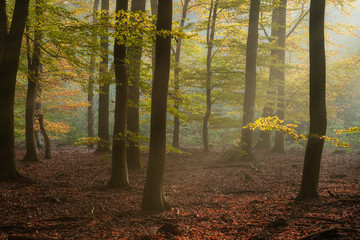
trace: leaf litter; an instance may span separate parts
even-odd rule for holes
[[[142,213],[140,208],[145,177],[145,170],[130,170],[129,175],[131,187],[127,189],[110,189],[106,187],[111,171],[111,156],[107,154],[95,154],[93,150],[82,147],[70,147],[62,146],[53,150],[53,158],[39,163],[25,163],[19,160],[24,156],[24,149],[17,150],[17,164],[19,169],[30,181],[0,183],[0,239],[360,239],[360,189],[359,185],[360,155],[355,153],[347,154],[332,154],[325,151],[322,162],[319,186],[320,199],[312,201],[294,201],[300,186],[303,155],[301,151],[290,151],[284,155],[262,151],[256,151],[256,163],[233,162],[221,160],[221,150],[205,153],[198,149],[189,149],[190,154],[168,154],[164,189],[166,196],[172,207],[171,211],[155,214]],[[143,153],[142,157],[145,167],[147,155]]]

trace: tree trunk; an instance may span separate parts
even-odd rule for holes
[[[174,116],[174,122],[173,139],[172,146],[176,148],[180,148],[180,120],[179,115],[180,99],[179,101],[180,89],[180,60],[181,50],[182,40],[180,37],[177,41],[175,53],[175,61],[176,63],[174,73],[174,88],[175,92],[174,107],[176,110],[176,112]],[[182,16],[180,22],[180,28],[184,27],[187,14],[188,6],[190,0],[185,0],[182,11]]]
[[[122,188],[127,187],[129,184],[127,164],[126,154],[127,118],[128,90],[128,85],[126,61],[126,48],[124,44],[119,42],[117,38],[115,38],[114,47],[114,63],[115,71],[116,89],[115,112],[115,117],[113,137],[112,158],[112,172],[111,177],[107,185],[111,187]],[[128,6],[128,0],[116,0],[116,13],[122,10],[127,12]],[[122,20],[123,16],[116,16],[117,24]]]
[[[95,70],[95,54],[92,52],[90,56],[90,60],[89,71],[90,73],[88,87],[88,101],[89,105],[87,109],[87,113],[88,125],[87,129],[88,131],[88,136],[89,138],[93,138],[95,137],[94,128],[94,111],[93,106],[94,100],[93,102],[94,94],[94,82],[95,78],[94,74]],[[95,14],[98,10],[99,0],[94,0],[93,11],[93,18],[92,20],[93,24],[96,24],[96,19]],[[88,148],[94,148],[94,144],[90,144]],[[94,39],[97,39],[97,36],[95,34]]]
[[[211,98],[212,84],[212,61],[213,53],[212,55],[214,37],[215,35],[215,28],[216,24],[218,0],[215,0],[215,4],[212,0],[209,12],[208,24],[207,29],[207,64],[206,93],[206,112],[203,121],[203,138],[204,152],[209,152],[210,148],[209,147],[208,126],[208,122],[211,114],[212,102]]]
[[[95,152],[110,152],[109,125],[109,90],[110,86],[109,81],[108,67],[109,59],[108,57],[109,45],[108,29],[104,30],[105,34],[101,36],[100,42],[102,51],[100,65],[100,70],[99,74],[100,78],[100,84],[99,91],[100,89],[99,100],[99,107],[98,130],[98,137],[100,138],[98,146]],[[101,3],[102,16],[104,17],[108,16],[109,8],[109,0],[102,0]]]
[[[139,112],[140,92],[139,87],[141,67],[142,47],[142,39],[138,46],[134,46],[129,48],[128,52],[130,60],[129,77],[129,100],[128,111],[127,128],[133,136],[128,137],[127,156],[127,160],[128,168],[133,169],[141,169],[142,167],[139,144],[139,139],[137,138],[140,133]],[[146,1],[144,0],[133,0],[131,4],[131,12],[141,11],[145,11]]]
[[[170,209],[170,208],[165,198],[163,188],[165,170],[166,154],[166,129],[167,107],[168,83],[169,83],[170,63],[171,37],[169,36],[164,37],[160,35],[157,35],[156,40],[156,52],[155,71],[152,90],[151,117],[150,142],[149,158],[145,184],[143,193],[142,206],[142,211],[162,211]],[[159,0],[158,7],[158,12],[157,31],[166,30],[171,30],[172,22],[172,0]]]
[[[250,6],[248,34],[246,50],[246,58],[245,89],[243,109],[243,121],[242,125],[243,127],[252,122],[254,118],[255,98],[256,94],[256,64],[257,58],[258,36],[259,11],[260,5],[260,0],[251,0]],[[242,128],[241,146],[242,154],[245,154],[241,157],[245,160],[253,160],[252,147],[252,131],[247,128]]]
[[[26,21],[28,16],[29,0],[16,1],[13,16],[9,33],[7,31],[6,0],[0,0],[0,81],[0,180],[15,179],[21,176],[16,167],[15,162],[15,148],[14,125],[14,106],[15,88],[21,45]]]
[[[37,146],[35,136],[34,122],[35,118],[35,109],[37,93],[37,86],[39,81],[40,67],[41,50],[40,46],[42,38],[42,33],[40,27],[34,27],[34,41],[32,57],[30,55],[30,47],[29,40],[27,40],[28,50],[28,86],[26,100],[26,107],[25,122],[26,130],[25,134],[26,138],[26,154],[23,160],[33,162],[39,162]],[[37,24],[41,24],[43,16],[43,11],[42,0],[37,0],[35,10]]]
[[[44,158],[47,159],[51,159],[51,147],[50,140],[44,125],[42,109],[42,104],[40,100],[41,92],[42,90],[40,85],[38,85],[38,97],[39,101],[36,102],[36,118],[37,118],[39,123],[40,131],[44,139],[45,147],[45,153]]]
[[[324,140],[318,137],[324,136],[326,132],[327,119],[326,114],[326,99],[325,95],[326,83],[326,64],[325,55],[324,30],[325,0],[312,0],[310,6],[310,31],[309,35],[310,39],[310,130],[309,137],[306,148],[301,186],[299,194],[296,198],[301,199],[313,199],[319,197],[318,188],[320,165]]]
[[[284,120],[285,108],[285,52],[286,30],[286,10],[287,0],[281,0],[279,8],[279,21],[278,40],[278,44],[279,48],[278,53],[278,57],[279,64],[278,64],[276,73],[277,73],[278,90],[277,109],[277,115],[280,120]],[[285,153],[285,149],[284,134],[281,132],[275,132],[275,144],[273,150],[273,152],[281,153]]]
[[[155,15],[155,20],[153,22],[155,25],[158,17],[158,0],[150,0],[151,8],[151,13],[154,17]],[[152,54],[152,62],[153,74],[154,76],[155,60],[155,43],[153,43]]]
[[[276,77],[275,79],[277,68],[276,68],[278,61],[277,62],[278,51],[277,46],[273,46],[273,49],[271,50],[270,57],[271,61],[269,78],[268,82],[266,96],[267,94],[266,102],[263,111],[262,117],[265,118],[269,117],[273,115],[273,109],[275,104],[274,99],[276,92],[274,88],[276,84]],[[273,4],[272,16],[271,27],[271,38],[268,40],[271,42],[276,42],[278,46],[279,15],[278,17],[279,11],[278,3],[276,0]],[[271,131],[261,131],[259,137],[258,143],[256,144],[255,148],[260,149],[270,149],[271,145],[270,144]]]

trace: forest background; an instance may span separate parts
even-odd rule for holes
[[[91,24],[91,14],[93,10],[93,1],[53,1],[47,5],[54,7],[48,10],[46,31],[43,58],[43,71],[41,79],[42,93],[41,98],[45,127],[52,139],[57,140],[57,144],[73,144],[77,142],[86,142],[88,135],[88,125],[92,124],[97,136],[99,90],[95,87],[93,122],[89,121],[87,115],[88,76],[94,73],[95,82],[104,81],[99,78],[99,71],[89,72],[90,54],[95,54],[98,61],[100,56],[99,49],[96,45],[99,39],[92,41],[81,28],[87,23]],[[210,145],[219,148],[231,147],[240,139],[244,83],[246,24],[246,4],[235,0],[234,5],[222,6],[216,24],[213,60],[212,58],[213,77],[211,102],[212,106],[209,122],[209,137]],[[347,129],[359,125],[359,112],[357,107],[359,99],[358,56],[359,34],[359,1],[336,1],[327,8],[327,59],[328,69],[327,98],[329,122],[328,136],[337,136],[340,140],[353,144],[356,150],[360,145],[358,133],[337,135],[332,130]],[[203,121],[207,106],[206,101],[206,41],[205,37],[208,1],[190,1],[188,13],[184,26],[184,30],[188,37],[182,41],[180,62],[176,65],[173,57],[169,99],[168,130],[168,144],[172,143],[174,124],[172,119],[177,115],[180,119],[180,146],[185,147],[194,146],[201,147],[203,143]],[[300,1],[289,1],[290,9],[287,14],[288,20],[287,31],[295,30],[287,39],[286,52],[286,68],[285,123],[297,124],[299,133],[307,134],[308,130],[308,56],[306,39],[307,35],[307,20],[308,3]],[[273,47],[267,38],[271,33],[271,10],[263,6],[261,16],[257,74],[258,80],[255,119],[262,116],[264,106],[272,99],[276,99],[276,93],[266,94],[270,87],[267,81],[269,73],[269,53]],[[149,43],[142,58],[143,64],[141,70],[140,130],[143,146],[146,148],[149,135],[151,79],[151,54]],[[16,142],[22,142],[25,138],[25,105],[27,82],[27,67],[26,48],[23,47],[17,84],[16,113]],[[112,132],[114,120],[113,116],[115,92],[115,84],[110,85],[110,101],[109,132]],[[174,2],[174,27],[179,25],[182,11],[180,2]],[[301,148],[291,137],[286,137],[286,149]],[[180,86],[175,87],[174,71],[178,71]],[[70,32],[75,25],[79,26],[78,33]],[[113,73],[110,68],[109,82],[113,83]],[[180,107],[173,107],[177,98],[181,103]],[[242,14],[234,14],[234,6],[239,10]],[[172,43],[176,49],[177,40],[175,36]],[[114,12],[114,4],[110,5],[110,13]],[[88,49],[83,47],[86,38]],[[95,70],[100,66],[96,60]],[[110,63],[112,58],[110,46]],[[113,45],[113,39],[108,42]]]

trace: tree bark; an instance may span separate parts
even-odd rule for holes
[[[26,128],[25,137],[26,135],[26,154],[23,160],[33,162],[38,162],[39,160],[37,146],[35,136],[34,122],[35,118],[35,109],[38,85],[41,65],[40,61],[41,55],[41,50],[40,46],[42,39],[42,33],[40,28],[36,26],[34,29],[34,42],[32,56],[31,58],[30,53],[30,46],[29,41],[27,38],[28,52],[28,86],[26,100],[25,126]],[[35,16],[37,23],[42,22],[43,14],[43,6],[40,5],[43,4],[42,0],[37,0],[36,3],[35,12],[36,16]]]
[[[109,122],[109,87],[110,89],[108,69],[109,61],[108,53],[109,49],[109,44],[108,29],[105,29],[105,34],[100,37],[100,42],[102,50],[101,58],[100,63],[100,70],[99,74],[100,80],[100,84],[99,91],[100,89],[99,100],[99,107],[98,130],[98,137],[100,138],[99,143],[97,147],[96,152],[110,152]],[[102,0],[101,4],[102,15],[105,19],[108,15],[109,9],[109,0]]]
[[[271,50],[270,57],[271,61],[269,77],[266,94],[267,96],[265,105],[263,109],[262,117],[265,118],[273,116],[273,111],[275,104],[274,98],[276,94],[276,90],[274,89],[276,85],[276,77],[275,79],[277,68],[276,68],[278,52],[277,45],[276,48]],[[271,29],[271,37],[269,40],[271,43],[275,41],[278,46],[279,26],[279,7],[276,5],[280,4],[276,1],[274,1],[273,6],[272,14]],[[271,135],[271,131],[261,131],[259,137],[258,143],[256,144],[255,148],[262,149],[270,149],[271,145],[270,143]]]
[[[219,0],[215,0],[215,4],[212,0],[209,13],[207,32],[207,63],[206,67],[207,67],[206,90],[206,112],[203,121],[203,138],[204,152],[209,152],[210,148],[209,146],[208,127],[208,123],[211,115],[212,103],[211,95],[212,91],[212,70],[213,44],[215,33],[216,22],[217,16],[217,9]]]
[[[174,124],[173,137],[172,146],[176,148],[180,148],[180,123],[179,112],[180,102],[179,98],[180,90],[180,58],[181,52],[182,40],[180,37],[177,41],[175,53],[175,62],[174,79],[174,88],[175,92],[174,107],[176,110],[176,112],[174,116]],[[183,5],[182,14],[180,22],[180,28],[183,28],[185,24],[187,14],[188,6],[190,0],[185,0]]]
[[[325,55],[324,30],[325,0],[312,0],[310,6],[310,35],[309,33],[310,41],[310,131],[305,154],[302,181],[299,194],[296,198],[301,199],[313,199],[319,197],[318,188],[321,158],[324,140],[319,137],[326,135],[327,116],[326,118],[326,99],[325,95],[326,91],[326,64]]]
[[[41,133],[44,139],[45,149],[44,159],[51,159],[51,146],[50,139],[45,128],[43,118],[42,106],[41,97],[40,99],[42,90],[40,85],[38,83],[38,94],[37,98],[39,99],[36,103],[36,119],[38,119],[40,130]]]
[[[155,25],[158,17],[158,0],[150,0],[151,8],[151,13],[154,17],[155,15],[155,20],[153,22]],[[155,45],[157,44],[153,43],[152,54],[152,62],[153,74],[154,76],[155,66],[155,47],[156,49]]]
[[[87,128],[88,132],[88,136],[89,138],[93,138],[95,137],[94,128],[94,111],[93,106],[94,100],[93,102],[94,94],[94,84],[95,78],[94,74],[95,70],[95,55],[93,51],[90,56],[89,72],[90,72],[88,87],[88,101],[89,105],[87,109],[87,114],[88,124]],[[92,20],[93,24],[96,24],[96,19],[95,15],[98,10],[99,2],[99,0],[94,0],[93,11],[93,18]],[[92,148],[94,147],[94,144],[90,144],[89,147]],[[97,40],[97,36],[96,35],[92,37]]]
[[[21,176],[16,167],[15,160],[15,148],[14,125],[14,106],[15,88],[20,52],[25,25],[28,16],[29,0],[16,1],[15,5],[9,33],[7,31],[6,0],[0,0],[0,49],[0,180],[15,179]]]
[[[112,172],[111,177],[108,183],[108,186],[118,188],[128,187],[129,183],[128,174],[127,161],[126,157],[127,115],[128,93],[128,85],[126,61],[126,47],[124,43],[120,43],[117,38],[115,38],[114,47],[114,63],[115,71],[116,89],[115,112],[115,117],[113,138],[112,157]],[[127,11],[128,7],[128,0],[116,0],[116,14],[123,10],[123,11]],[[116,17],[116,27],[124,16],[120,14],[121,15]]]
[[[155,71],[152,90],[151,115],[150,143],[149,158],[145,184],[143,193],[142,206],[142,211],[162,211],[171,209],[165,199],[163,187],[165,170],[166,154],[166,129],[167,107],[167,100],[169,79],[170,67],[170,60],[171,40],[170,36],[163,36],[158,34],[156,38],[156,55]],[[171,30],[172,26],[172,0],[159,0],[158,5],[158,12],[157,31],[166,30]]]
[[[281,0],[279,8],[279,16],[278,43],[279,49],[277,53],[278,62],[276,72],[277,77],[276,78],[278,83],[277,96],[278,96],[277,103],[277,115],[280,120],[285,120],[285,52],[286,30],[286,10],[287,0]],[[281,153],[285,153],[285,148],[284,133],[276,131],[275,134],[275,142],[273,152]]]
[[[142,167],[140,151],[139,144],[139,139],[136,138],[140,133],[139,112],[140,92],[139,87],[141,67],[142,47],[142,39],[141,42],[138,46],[134,46],[129,48],[128,52],[130,60],[129,79],[129,100],[128,111],[127,128],[133,136],[128,137],[127,156],[127,163],[129,169],[141,169]],[[146,4],[146,0],[132,0],[131,7],[131,12],[141,11],[145,11]]]
[[[254,118],[254,114],[256,91],[256,64],[257,58],[258,36],[259,12],[260,4],[260,0],[251,0],[250,6],[248,34],[246,50],[245,90],[243,109],[243,121],[242,125],[243,127],[252,122]],[[242,155],[243,160],[253,160],[252,145],[252,131],[247,128],[242,128],[241,147]]]

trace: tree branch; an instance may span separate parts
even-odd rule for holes
[[[262,26],[264,25],[260,23],[260,25],[259,23],[260,27],[263,31],[267,40],[270,42],[272,42],[272,40],[270,36],[268,34],[264,26]]]
[[[298,20],[293,27],[286,36],[286,38],[287,38],[294,32],[297,27],[309,12],[310,10],[311,9],[307,10],[304,14],[300,15],[300,16]]]

